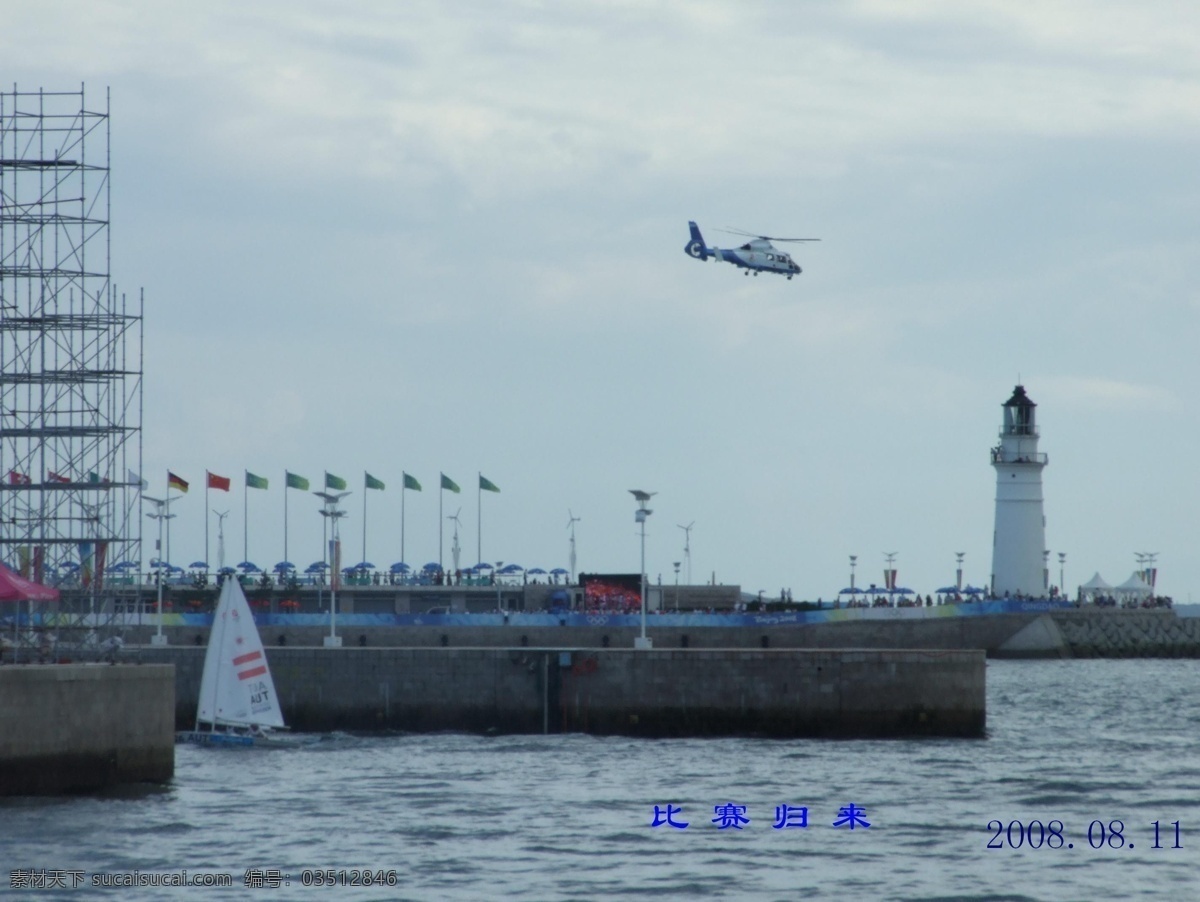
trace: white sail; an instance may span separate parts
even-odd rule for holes
[[[214,725],[283,727],[284,723],[262,643],[248,604],[237,579],[231,575],[224,581],[215,613],[202,676],[197,721]]]

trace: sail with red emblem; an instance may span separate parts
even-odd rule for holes
[[[284,727],[284,722],[263,646],[246,598],[236,577],[230,576],[224,581],[215,613],[204,665],[197,716],[197,730],[200,723],[229,727]]]

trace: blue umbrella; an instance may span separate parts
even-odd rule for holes
[[[479,571],[494,569],[492,565],[486,562],[482,562],[475,565],[472,569]]]
[[[372,570],[376,569],[374,564],[369,562],[364,561],[355,565],[353,569],[358,570]]]
[[[442,569],[441,565],[435,562],[430,562],[423,566],[422,570],[426,572],[434,572],[441,571]]]
[[[327,569],[330,565],[324,561],[315,561],[306,568],[306,572],[311,572],[317,570]]]
[[[509,574],[522,571],[524,569],[519,565],[514,563],[504,566],[498,571],[503,574]]]
[[[865,594],[879,595],[884,594],[888,594],[889,590],[887,589],[873,586],[869,589],[865,590]]]
[[[208,566],[207,562],[201,561],[195,561],[188,565],[192,568],[203,569],[208,569]]]
[[[896,594],[907,595],[914,594],[913,590],[906,588],[897,588],[893,590]]]
[[[355,572],[356,568],[352,567],[346,567],[341,570],[344,575],[350,575]]]
[[[548,572],[541,568],[534,568],[527,571],[530,574],[545,574]]]
[[[551,570],[550,573],[553,575],[559,575],[568,574],[569,572],[566,568],[558,567]]]
[[[411,571],[411,567],[403,562],[396,562],[391,565],[390,570],[391,573],[406,573]]]
[[[227,566],[219,569],[217,574],[224,575],[232,575],[236,572],[234,568]]]
[[[947,587],[940,588],[936,590],[937,594],[956,594],[960,591],[957,586],[953,586]]]
[[[964,594],[968,594],[973,595],[983,594],[985,590],[975,587],[968,585],[962,590]]]
[[[256,564],[249,561],[243,561],[236,565],[237,568],[242,569],[248,571],[258,571],[259,569]]]
[[[169,566],[166,562],[156,558],[149,560],[149,567]]]
[[[283,561],[276,563],[272,569],[277,572],[284,572],[296,569],[294,564],[288,561]]]
[[[126,560],[113,565],[109,569],[113,571],[125,571],[138,566],[136,563]]]
[[[864,593],[865,590],[855,587],[850,588],[845,588],[841,590],[838,594],[848,594],[855,595]]]

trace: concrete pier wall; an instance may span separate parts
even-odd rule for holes
[[[768,648],[773,649],[869,648],[882,649],[982,649],[994,657],[1200,657],[1200,617],[1184,617],[1169,609],[1130,610],[1085,608],[969,617],[909,616],[881,619],[851,619],[829,622],[723,626],[664,626],[651,617],[649,633],[656,649]],[[385,626],[340,625],[339,632],[346,647],[525,647],[632,648],[638,626],[531,626],[516,619],[504,626],[421,625]],[[272,624],[259,628],[267,647],[321,646],[329,627]],[[207,640],[208,626],[172,626],[164,629],[172,646],[202,646]],[[123,632],[129,643],[149,643],[152,627],[127,627]]]
[[[460,730],[484,732],[580,732],[645,736],[720,736],[724,735],[878,737],[921,735],[981,736],[985,728],[985,657],[982,651],[656,649],[530,648],[267,648],[268,657],[286,720],[294,730]],[[203,648],[139,648],[143,660],[173,662],[177,668],[176,720],[180,727],[192,726],[203,660]]]
[[[30,795],[90,791],[123,783],[168,781],[174,774],[174,723],[175,703],[174,670],[171,665],[25,665],[0,667],[0,795]]]

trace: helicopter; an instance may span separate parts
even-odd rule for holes
[[[731,263],[745,270],[744,274],[749,276],[752,271],[755,276],[764,271],[786,275],[789,280],[802,271],[800,266],[794,262],[790,255],[775,248],[771,242],[809,242],[821,240],[814,238],[781,238],[756,234],[734,229],[722,230],[734,234],[742,235],[753,239],[735,249],[723,249],[707,246],[696,223],[689,220],[691,239],[684,250],[690,256],[705,262],[710,256],[717,260]]]

